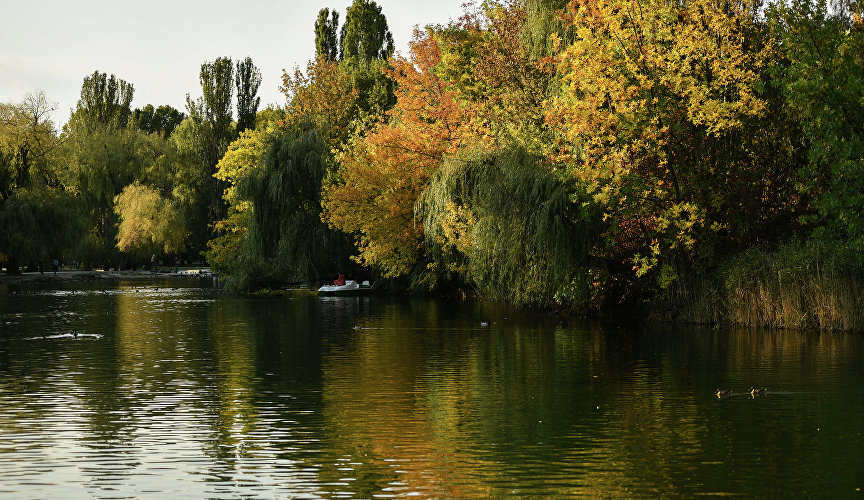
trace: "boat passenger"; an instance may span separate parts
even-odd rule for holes
[[[339,286],[341,286],[345,285],[345,275],[343,274],[339,274],[338,278],[334,281],[334,285]]]

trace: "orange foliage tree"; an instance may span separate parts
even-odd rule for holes
[[[323,219],[332,227],[356,235],[359,252],[358,262],[381,269],[386,277],[406,276],[421,261],[423,242],[423,227],[414,214],[415,203],[434,172],[439,169],[445,156],[455,152],[464,142],[466,113],[458,106],[455,94],[435,71],[441,60],[441,50],[432,32],[417,30],[410,46],[410,59],[396,57],[385,72],[396,84],[397,104],[370,127],[365,135],[355,135],[338,159],[341,165],[337,180],[325,187]]]

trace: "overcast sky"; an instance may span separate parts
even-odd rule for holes
[[[185,96],[188,92],[193,98],[202,95],[198,78],[201,63],[224,55],[236,60],[250,56],[263,75],[259,94],[263,107],[270,103],[284,105],[284,98],[278,90],[283,69],[304,68],[314,54],[314,23],[320,8],[338,9],[341,24],[351,0],[254,0],[236,1],[214,0],[145,0],[132,3],[119,0],[0,0],[0,102],[19,102],[27,92],[43,90],[51,101],[59,104],[53,118],[58,128],[67,120],[78,99],[83,78],[96,70],[115,75],[135,86],[133,107],[167,104],[185,112]],[[376,0],[386,17],[398,52],[406,54],[414,25],[443,24],[460,17],[464,0],[401,1],[395,0]]]

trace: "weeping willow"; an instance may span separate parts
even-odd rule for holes
[[[18,274],[20,265],[26,266],[41,263],[46,264],[54,258],[71,260],[76,254],[75,247],[81,233],[85,231],[85,223],[82,216],[80,202],[67,192],[48,188],[20,188],[0,204],[0,259],[5,260],[8,274]]]
[[[525,0],[525,5],[527,12],[526,24],[523,30],[523,37],[533,59],[537,59],[554,55],[554,46],[552,35],[556,36],[564,43],[572,42],[575,37],[573,30],[567,27],[562,17],[569,0]]]
[[[439,271],[451,278],[455,277],[474,287],[481,295],[527,305],[560,305],[583,306],[588,298],[587,267],[589,240],[593,235],[591,218],[578,201],[577,187],[572,179],[561,177],[522,148],[512,147],[495,152],[467,155],[447,161],[418,203],[418,212],[423,220],[427,241]]]
[[[291,124],[270,137],[261,159],[261,168],[238,188],[247,199],[251,199],[253,207],[248,230],[247,248],[243,260],[244,269],[239,272],[257,274],[240,279],[255,279],[257,285],[315,280],[338,269],[347,258],[345,237],[329,229],[320,219],[321,203],[321,183],[326,173],[329,152],[325,140],[312,122],[305,120]]]

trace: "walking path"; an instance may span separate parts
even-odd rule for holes
[[[179,273],[172,272],[130,271],[108,271],[92,270],[88,271],[60,270],[56,274],[52,271],[41,272],[25,272],[19,275],[7,275],[4,268],[0,276],[0,284],[11,284],[37,282],[58,282],[81,281],[108,280],[131,279],[144,279],[156,277],[165,277],[178,276],[193,277],[212,276],[210,268],[181,268]]]

